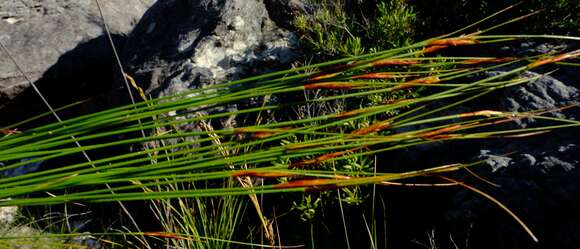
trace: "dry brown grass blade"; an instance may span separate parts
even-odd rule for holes
[[[526,232],[531,238],[534,242],[539,242],[539,240],[527,225],[513,212],[506,206],[499,201],[488,194],[476,188],[459,181],[443,176],[439,175],[439,177],[450,182],[455,183],[472,191],[482,196],[491,201],[509,214]]]
[[[495,183],[482,177],[478,174],[477,174],[468,168],[464,168],[466,171],[474,177],[492,186],[498,188],[502,186],[500,185]]]

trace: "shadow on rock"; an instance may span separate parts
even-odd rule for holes
[[[105,34],[80,44],[73,49],[60,56],[57,62],[48,69],[35,83],[43,95],[52,106],[56,108],[79,101],[91,99],[91,101],[60,112],[63,117],[72,117],[96,111],[109,106],[111,96],[113,79],[120,77],[119,71],[108,39]],[[0,126],[9,125],[48,111],[46,106],[38,95],[32,88],[28,88],[7,104],[0,111]],[[113,35],[113,40],[117,48],[123,47],[126,41],[126,37],[119,35]],[[55,121],[53,116],[47,116],[37,123],[29,125],[35,126],[43,123]],[[27,127],[17,127],[23,131]]]

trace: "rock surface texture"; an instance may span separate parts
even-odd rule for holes
[[[303,6],[297,1],[288,2],[275,0],[254,1],[240,0],[202,0],[198,1],[178,0],[158,1],[148,10],[131,35],[123,52],[123,60],[126,64],[127,72],[132,75],[145,91],[146,95],[153,98],[171,95],[190,89],[201,88],[253,75],[287,67],[300,55],[298,39],[294,34],[281,26],[287,25],[293,12],[302,10]],[[211,120],[212,127],[232,127],[236,125],[235,115],[217,120]],[[229,111],[235,111],[238,107],[235,103],[228,106],[204,110],[203,114]],[[196,124],[184,124],[183,129],[195,129]],[[287,19],[280,18],[281,13],[285,13]],[[120,87],[125,83],[118,81]],[[197,112],[191,116],[203,113]]]
[[[8,48],[27,75],[49,94],[60,92],[61,96],[65,90],[69,95],[88,95],[96,89],[111,88],[103,75],[109,76],[113,70],[114,62],[108,41],[104,35],[104,29],[95,0],[43,0],[17,1],[3,0],[0,5],[0,39]],[[152,5],[155,0],[107,0],[101,2],[104,14],[117,45],[122,45],[124,40],[122,36],[129,33],[147,8]],[[2,50],[0,58],[0,109],[8,104],[18,96],[29,89],[29,84]],[[55,94],[48,101],[58,104],[61,97]],[[21,105],[32,105],[28,99],[23,99],[17,104]],[[84,92],[74,92],[84,88]]]
[[[269,10],[283,11],[291,11],[302,6],[294,1],[287,2],[270,0],[262,1],[232,0],[202,0],[196,1],[178,0],[158,1],[149,11],[148,11],[132,33],[124,52],[125,61],[129,72],[133,74],[144,87],[147,93],[155,97],[168,95],[188,89],[197,88],[239,78],[244,76],[267,71],[290,63],[297,57],[298,39],[294,34],[279,26],[271,17]]]

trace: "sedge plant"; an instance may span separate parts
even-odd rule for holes
[[[520,75],[527,70],[577,58],[580,51],[558,51],[554,54],[523,57],[440,56],[436,53],[452,47],[474,46],[526,39],[557,39],[580,40],[576,37],[529,35],[488,35],[478,32],[460,36],[454,33],[396,48],[269,73],[119,107],[21,131],[16,128],[36,118],[1,128],[4,134],[0,139],[0,170],[4,171],[39,163],[42,170],[21,175],[0,177],[0,206],[58,205],[68,203],[94,203],[152,201],[158,219],[164,221],[163,213],[171,212],[184,222],[176,223],[174,218],[163,223],[167,231],[120,233],[157,238],[167,244],[195,248],[210,248],[210,242],[221,248],[231,244],[253,246],[235,241],[231,235],[243,208],[243,203],[229,198],[267,194],[281,195],[292,192],[306,193],[339,189],[349,193],[354,186],[403,184],[400,180],[425,176],[437,176],[440,180],[429,185],[455,185],[470,189],[488,199],[507,212],[536,240],[535,235],[516,214],[490,196],[449,176],[448,172],[460,172],[478,163],[435,165],[422,169],[403,172],[388,172],[388,162],[374,161],[374,172],[338,167],[356,158],[371,158],[380,153],[408,147],[444,141],[506,137],[517,139],[558,129],[578,127],[580,122],[543,115],[554,110],[540,110],[520,113],[486,110],[449,114],[446,110],[499,89],[525,84],[536,79]],[[338,110],[299,117],[291,112],[307,106],[323,106],[338,102],[345,104]],[[369,104],[369,96],[419,90],[424,89],[428,94],[397,99],[381,99]],[[508,126],[513,119],[530,117],[545,122],[540,126],[517,129]],[[209,125],[216,120],[230,117],[253,122],[241,122],[238,127],[213,129]],[[236,104],[239,108],[233,111],[214,112],[217,108]],[[494,76],[482,76],[483,72],[496,69],[505,70]],[[315,98],[304,98],[304,93],[325,92]],[[77,160],[84,153],[94,159],[89,161]],[[262,217],[266,230],[272,224]],[[224,201],[209,205],[206,200]],[[100,235],[115,236],[120,234],[106,233]],[[195,208],[193,216],[187,213]]]

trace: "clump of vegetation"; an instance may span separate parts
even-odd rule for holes
[[[533,0],[522,2],[518,0],[500,1],[476,0],[442,0],[424,1],[390,0],[364,1],[348,0],[308,0],[313,7],[313,13],[302,13],[296,16],[293,24],[308,48],[307,54],[315,54],[323,58],[342,56],[353,56],[368,52],[378,51],[408,44],[411,42],[451,32],[457,27],[463,27],[482,19],[511,4],[519,4],[513,15],[525,15],[541,11],[541,14],[531,16],[519,24],[505,27],[499,31],[506,33],[565,34],[571,35],[580,31],[580,4],[574,0]]]
[[[297,15],[294,21],[294,25],[305,44],[310,50],[307,54],[320,55],[324,58],[342,56],[354,56],[369,52],[375,52],[400,46],[408,45],[412,42],[413,26],[416,20],[416,16],[412,8],[403,0],[394,0],[382,1],[367,9],[359,9],[362,13],[347,10],[347,6],[356,5],[355,1],[343,0],[336,1],[332,0],[312,0],[311,2],[314,7],[314,13],[305,13]]]
[[[517,15],[525,15],[540,11],[540,14],[531,16],[524,21],[517,24],[505,27],[499,31],[505,33],[516,33],[551,34],[577,34],[580,30],[580,3],[576,0],[529,0],[525,1],[515,0],[498,1],[480,0],[433,0],[429,1],[410,1],[415,8],[419,22],[416,23],[417,27],[417,36],[424,37],[430,37],[436,34],[443,34],[452,31],[454,27],[458,27],[465,26],[489,15],[511,4],[519,4],[514,11]]]
[[[408,5],[405,0],[391,0],[386,2],[379,2],[377,5],[377,14],[368,24],[367,38],[370,43],[370,52],[374,52],[389,48],[404,46],[413,42],[414,26],[417,20],[413,7]]]
[[[365,3],[349,0],[312,0],[308,1],[313,7],[313,13],[300,13],[295,17],[294,25],[306,50],[306,57],[313,58],[318,61],[330,58],[356,56],[366,53],[373,53],[397,47],[403,47],[413,43],[414,27],[416,16],[412,7],[407,4],[405,0],[399,0],[369,1]],[[411,89],[398,90],[367,95],[364,99],[348,100],[340,100],[321,106],[312,105],[305,107],[309,110],[298,110],[299,117],[307,118],[341,112],[353,108],[377,106],[385,103],[419,96],[420,88]],[[344,189],[338,194],[327,195],[303,196],[300,202],[294,204],[294,210],[300,212],[301,220],[311,222],[317,208],[305,208],[324,199],[325,204],[336,206],[343,203],[353,206],[362,205],[371,194],[359,187],[350,187]],[[353,157],[346,160],[320,165],[329,170],[348,171],[354,174],[368,174],[374,171],[374,161],[365,157]],[[370,117],[360,120],[347,122],[345,126],[352,130],[361,129],[377,122],[375,118]],[[326,90],[318,90],[305,92],[307,99],[314,99],[338,93]],[[398,113],[396,109],[384,114],[392,116]],[[393,78],[390,80],[402,82],[402,79]],[[316,202],[310,199],[316,197]]]

